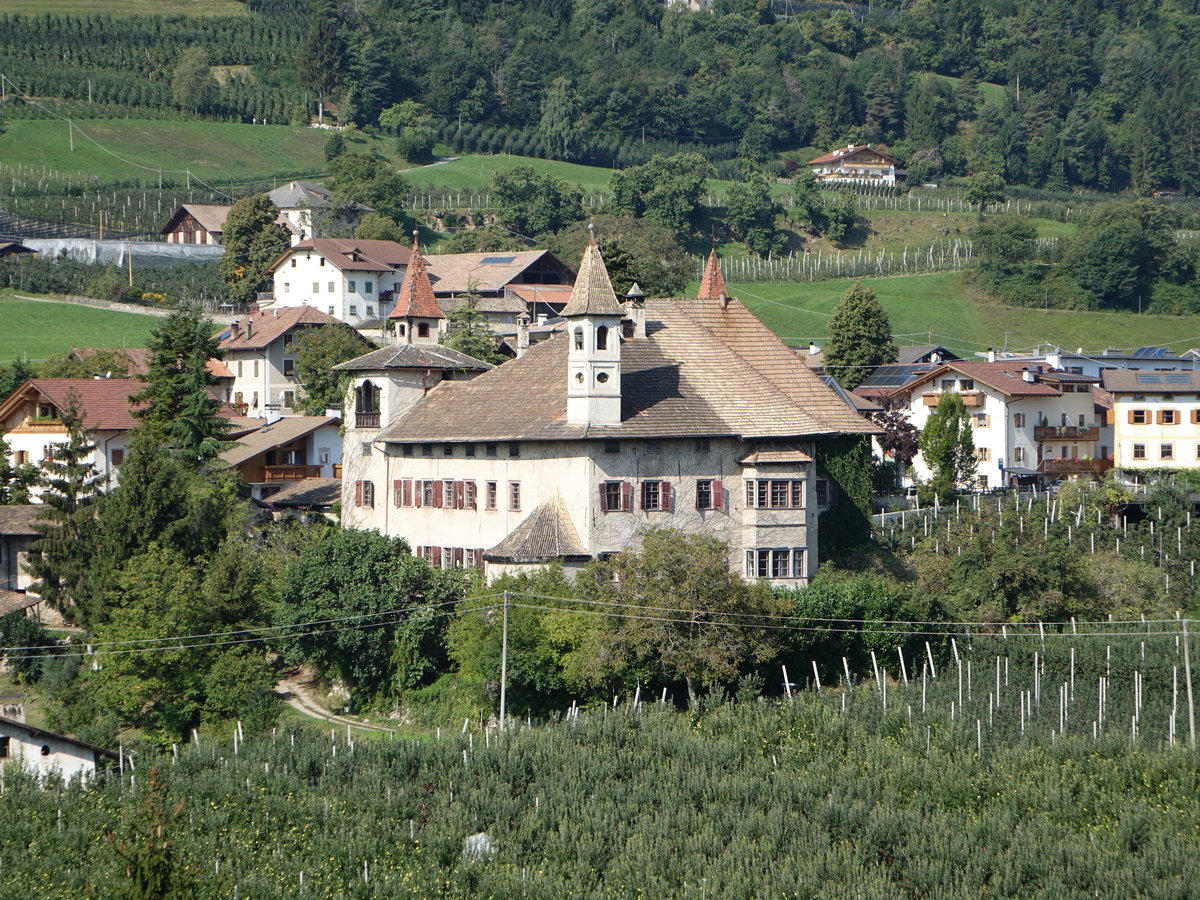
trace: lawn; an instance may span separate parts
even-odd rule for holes
[[[76,16],[99,15],[125,16],[142,15],[191,15],[196,16],[243,15],[247,13],[245,5],[235,0],[25,0],[18,9],[22,14],[33,15],[46,13],[69,14]],[[14,3],[11,10],[0,7],[4,12],[18,11]]]
[[[460,156],[452,161],[405,170],[402,174],[412,185],[424,185],[468,191],[485,189],[489,186],[495,173],[520,166],[529,166],[541,173],[549,174],[579,185],[586,192],[607,191],[611,173],[609,169],[541,159],[499,154],[491,155],[476,154]]]
[[[875,290],[889,315],[899,343],[940,342],[964,356],[991,347],[1027,348],[1049,342],[1070,349],[1097,350],[1112,346],[1126,348],[1171,343],[1179,352],[1200,343],[1200,318],[1016,308],[995,303],[977,295],[955,272],[934,274],[862,279]],[[826,339],[830,311],[853,280],[827,282],[730,284],[730,292],[743,301],[772,330],[793,345]]]
[[[0,293],[0,363],[22,358],[37,360],[78,347],[144,347],[151,330],[160,320],[154,317],[64,303],[17,300],[9,293]]]

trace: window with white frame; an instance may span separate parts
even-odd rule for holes
[[[746,506],[752,508],[783,509],[804,507],[804,479],[748,479],[745,484],[746,488]]]
[[[745,575],[750,578],[795,579],[804,577],[804,548],[757,548],[745,550]]]

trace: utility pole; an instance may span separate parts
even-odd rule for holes
[[[1185,677],[1189,722],[1189,745],[1194,751],[1196,748],[1196,736],[1195,717],[1189,647],[1189,638],[1187,628],[1188,620],[1183,620],[1182,624],[1183,632],[1183,642]]]
[[[502,637],[500,703],[500,722],[499,726],[501,731],[505,730],[506,720],[506,695],[507,673],[508,627],[509,592],[505,591],[503,595],[502,618]],[[1189,679],[1189,693],[1190,691],[1190,677]],[[1194,742],[1194,729],[1193,731],[1193,744]]]

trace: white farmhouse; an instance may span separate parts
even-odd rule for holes
[[[304,330],[338,323],[337,319],[318,309],[307,306],[284,307],[270,306],[238,319],[218,333],[219,347],[224,353],[224,367],[231,377],[224,399],[231,404],[238,415],[256,417],[266,416],[268,410],[283,415],[294,415],[301,388],[296,372],[294,350],[295,341]]]
[[[91,461],[92,467],[111,484],[116,484],[118,470],[124,461],[130,431],[137,423],[131,413],[129,396],[145,388],[144,382],[125,379],[29,379],[0,404],[0,429],[10,448],[10,460],[14,465],[35,464],[54,455],[54,447],[68,442],[69,436],[63,417],[73,402],[95,445]],[[33,499],[37,503],[41,492],[35,487]]]
[[[845,148],[839,148],[806,162],[819,182],[836,184],[840,183],[895,186],[907,175],[900,167],[900,161],[891,155],[867,145],[848,144]]]
[[[410,249],[394,241],[327,238],[309,238],[289,247],[269,267],[273,280],[273,293],[260,299],[280,308],[310,306],[357,328],[386,318],[393,305],[395,294],[403,280],[411,255]]]
[[[345,433],[342,524],[404,537],[432,566],[476,567],[490,574],[560,559],[572,568],[594,557],[637,545],[642,528],[658,525],[717,535],[731,546],[730,566],[748,576],[786,585],[804,584],[817,566],[817,512],[834,494],[818,477],[813,456],[821,439],[877,431],[840,399],[741,304],[728,296],[715,259],[711,260],[698,298],[617,301],[596,243],[590,241],[565,310],[565,330],[500,366],[468,380],[443,380],[431,366],[418,394],[410,389],[400,403],[380,398]],[[355,372],[356,400],[382,376],[377,372]]]
[[[15,719],[0,716],[0,765],[12,765],[19,766],[42,778],[53,775],[69,781],[74,778],[86,780],[93,776],[98,767],[118,760],[117,753],[59,734],[31,726]]]
[[[1103,373],[1103,387],[1112,394],[1112,425],[1114,433],[1115,466],[1135,482],[1145,481],[1147,476],[1166,470],[1200,468],[1200,372],[1189,371],[1167,372],[1149,372],[1110,370]]]
[[[1098,476],[1112,466],[1107,453],[1111,444],[1103,412],[1098,411],[1092,395],[1095,378],[1034,366],[1023,367],[1005,362],[979,362],[955,360],[923,373],[895,392],[909,399],[910,422],[922,430],[944,393],[958,393],[971,417],[977,467],[977,486],[983,489],[1006,486],[1015,478],[1082,476]],[[926,481],[932,475],[922,456],[918,454],[910,471],[915,477]]]

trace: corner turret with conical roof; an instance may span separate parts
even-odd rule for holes
[[[713,247],[709,256],[702,279],[698,295],[698,299],[727,300],[729,296],[715,247]]]
[[[394,324],[396,341],[401,344],[422,343],[439,343],[442,321],[446,318],[436,300],[424,258],[420,254],[418,231],[413,231],[414,239],[412,255],[407,268],[407,272],[398,292],[395,305],[388,317]]]
[[[574,425],[618,425],[621,420],[621,385],[620,344],[621,322],[626,312],[617,299],[600,252],[595,242],[593,228],[589,225],[589,237],[570,297],[561,314],[568,324],[568,364],[567,421]]]

